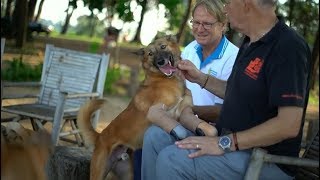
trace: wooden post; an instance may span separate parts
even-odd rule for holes
[[[133,96],[135,93],[139,85],[138,78],[139,72],[139,68],[134,66],[134,67],[131,68],[130,82],[128,91],[128,95],[129,97],[133,97]]]
[[[266,153],[267,152],[263,150],[258,148],[255,148],[252,153],[248,168],[247,169],[244,179],[245,180],[258,180],[259,178],[260,172],[262,168],[264,160],[264,157]]]

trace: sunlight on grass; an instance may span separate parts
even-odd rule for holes
[[[90,37],[86,35],[78,35],[74,33],[68,33],[64,35],[62,35],[58,32],[55,31],[51,33],[50,36],[54,38],[66,39],[73,40],[79,40],[93,43],[94,45],[98,44],[101,45],[105,42],[103,42],[103,38],[99,37]],[[133,42],[119,42],[119,46],[125,48],[140,48],[144,47],[141,43]]]
[[[79,40],[89,42],[93,42],[102,44],[103,43],[103,39],[100,37],[91,37],[84,35],[78,35],[74,33],[68,33],[64,35],[62,35],[58,32],[53,32],[49,35],[52,37],[56,38],[60,38],[72,40]]]

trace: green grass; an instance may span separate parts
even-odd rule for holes
[[[73,40],[77,40],[89,42],[94,42],[100,44],[104,43],[103,42],[103,38],[99,37],[91,37],[84,35],[78,35],[74,33],[70,33],[63,35],[62,35],[58,32],[55,31],[51,33],[50,36],[54,38],[59,38]]]
[[[15,82],[32,81],[40,81],[42,69],[42,64],[36,65],[37,66],[32,66],[29,64],[23,62],[22,57],[18,58],[15,58],[11,61],[9,61],[8,68],[5,69],[1,71],[1,75],[3,80],[11,81]]]
[[[315,105],[319,105],[319,82],[316,82],[315,89],[311,90],[309,94],[309,97],[308,104]]]
[[[74,33],[69,33],[65,35],[62,35],[58,32],[55,31],[50,34],[51,37],[56,38],[72,40],[79,40],[93,43],[94,44],[98,44],[99,46],[103,44],[103,38],[101,37],[90,37],[86,35],[78,35]],[[119,46],[125,48],[140,48],[144,47],[141,43],[133,42],[119,42]]]

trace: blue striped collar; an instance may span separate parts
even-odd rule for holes
[[[203,57],[202,50],[202,48],[200,44],[196,44],[195,48],[198,56],[201,62],[200,66],[200,70],[202,68],[213,61],[214,60],[221,59],[224,53],[229,42],[225,36],[224,34],[219,44],[215,50],[203,61],[201,61]]]

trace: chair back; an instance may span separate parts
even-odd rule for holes
[[[75,93],[87,93],[98,92],[102,98],[103,94],[103,89],[106,76],[108,63],[109,59],[107,55],[103,54],[102,55],[83,52],[56,47],[52,45],[47,45],[46,47],[45,58],[42,70],[40,96],[39,94],[38,103],[52,106],[56,106],[59,99],[59,92],[66,92],[70,94]],[[66,101],[65,108],[77,108],[87,100],[85,99],[74,98],[76,99],[69,99]]]

